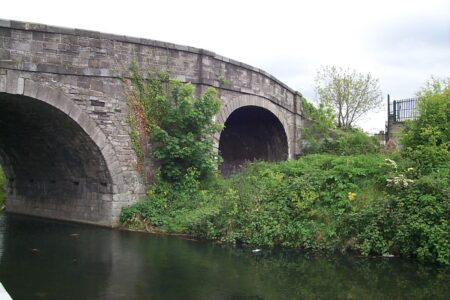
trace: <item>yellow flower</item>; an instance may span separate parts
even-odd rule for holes
[[[348,199],[349,201],[353,201],[356,197],[357,194],[352,192],[349,192],[348,195]]]

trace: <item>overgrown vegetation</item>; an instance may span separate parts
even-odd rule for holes
[[[0,166],[0,210],[1,212],[4,208],[5,204],[5,200],[6,194],[5,196],[6,190],[6,185],[5,176]]]
[[[437,132],[450,129],[448,105],[438,108],[446,111],[440,122],[446,123],[438,129],[430,125],[436,137],[420,142],[426,124],[434,124],[426,111],[437,105],[433,99],[448,92],[448,87],[440,91],[424,92],[419,119],[406,130],[404,140],[413,142],[405,142],[406,148],[405,153],[382,153],[376,142],[358,130],[344,131],[334,131],[335,139],[323,139],[314,151],[323,153],[306,155],[296,160],[273,164],[263,162],[249,165],[243,172],[225,180],[219,176],[213,176],[212,167],[208,177],[201,176],[200,169],[189,165],[176,166],[175,173],[162,170],[143,201],[122,210],[121,221],[127,226],[151,231],[183,233],[224,243],[269,247],[277,246],[318,251],[347,251],[360,253],[364,255],[396,255],[411,256],[423,261],[450,264],[449,200],[449,177],[448,136]],[[430,152],[423,150],[422,145],[437,148]],[[169,170],[179,162],[167,163]],[[160,143],[160,149],[173,145]],[[206,151],[206,160],[211,158]],[[168,157],[174,160],[178,155]]]
[[[380,152],[381,148],[380,144],[376,138],[369,136],[361,130],[356,128],[340,128],[335,126],[335,115],[332,108],[322,103],[316,108],[305,100],[303,100],[304,114],[312,121],[310,125],[302,129],[302,134],[304,153],[310,154],[315,153],[326,153],[340,155],[348,155],[374,153]]]
[[[277,164],[259,163],[248,167],[244,172],[226,180],[218,180],[206,187],[202,187],[192,176],[186,176],[180,189],[173,189],[170,185],[158,184],[151,189],[146,200],[123,210],[122,221],[131,227],[145,227],[149,230],[185,233],[222,242],[255,245],[268,247],[279,246],[312,250],[343,251],[357,251],[363,254],[415,256],[424,261],[435,261],[445,264],[449,262],[448,201],[448,182],[443,178],[415,178],[415,172],[406,164],[400,165],[380,154],[351,156],[321,155],[310,155],[297,160]]]
[[[183,84],[178,81],[170,79],[167,73],[154,74],[149,71],[144,78],[136,63],[131,66],[132,78],[132,88],[129,96],[130,112],[129,121],[131,129],[130,138],[140,164],[144,163],[146,144],[151,140],[153,158],[158,160],[160,166],[156,174],[153,185],[149,190],[144,201],[123,210],[121,220],[125,223],[133,223],[137,220],[142,220],[142,224],[154,226],[171,225],[164,221],[171,216],[179,209],[186,210],[193,209],[199,188],[200,181],[207,181],[217,175],[219,159],[213,148],[212,135],[221,130],[222,126],[215,124],[212,117],[219,112],[220,102],[214,89],[210,88],[198,97],[194,97],[194,87],[190,84]],[[174,231],[178,231],[182,228],[170,227]]]
[[[132,65],[132,92],[129,98],[131,110],[130,123],[132,129],[130,135],[134,149],[138,157],[142,158],[144,149],[141,141],[146,139],[145,135],[149,137],[153,144],[152,156],[160,162],[160,180],[178,184],[188,173],[199,179],[204,179],[216,173],[219,161],[217,155],[214,151],[212,138],[213,134],[221,130],[222,126],[214,123],[213,116],[219,112],[220,103],[215,90],[211,88],[197,98],[194,97],[194,88],[192,84],[184,84],[175,80],[170,80],[168,74],[164,73],[154,74],[148,71],[147,78],[143,77],[136,64]]]
[[[404,156],[414,161],[424,175],[431,173],[448,171],[448,167],[450,159],[450,78],[445,80],[431,79],[417,95],[419,99],[419,117],[414,121],[408,121],[401,137],[401,142],[404,148]]]

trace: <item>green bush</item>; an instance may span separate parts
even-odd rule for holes
[[[194,88],[192,84],[183,84],[175,80],[169,80],[168,75],[164,73],[154,76],[149,72],[147,78],[143,77],[136,65],[132,65],[132,93],[130,99],[131,112],[130,119],[131,130],[130,137],[133,142],[137,156],[142,156],[142,149],[137,135],[142,133],[138,125],[145,127],[144,134],[148,134],[153,145],[152,156],[160,162],[160,173],[161,179],[173,182],[178,182],[185,176],[190,169],[194,169],[199,178],[205,178],[217,172],[219,159],[214,150],[211,136],[221,130],[222,126],[214,122],[213,117],[220,111],[220,102],[214,89],[210,88],[198,97],[194,97]]]
[[[424,176],[419,176],[417,170],[411,167],[411,162],[403,161],[404,166],[400,167],[394,162],[390,160],[391,172],[387,173],[386,178],[387,185],[382,198],[371,202],[363,209],[354,212],[348,216],[346,227],[355,229],[356,247],[364,254],[399,254],[416,257],[422,261],[430,261],[445,264],[450,264],[450,250],[449,213],[450,201],[448,196],[450,191],[448,179],[449,173],[448,167],[445,172],[437,172]]]
[[[335,115],[333,109],[323,104],[316,108],[310,103],[306,99],[302,98],[302,106],[304,115],[310,120],[308,126],[301,128],[302,136],[302,141],[305,152],[310,153],[317,153],[321,152],[321,147],[323,143],[327,140],[331,138],[332,129],[336,128],[335,127]]]
[[[210,220],[210,223],[220,225],[214,230],[222,233],[225,240],[230,240],[229,233],[236,238],[236,242],[252,244],[270,247],[278,245],[288,247],[321,250],[337,250],[344,246],[342,233],[339,225],[347,212],[351,212],[355,199],[365,194],[364,189],[372,187],[382,181],[382,171],[377,167],[385,158],[378,156],[340,157],[332,155],[311,155],[295,161],[286,162],[275,165],[262,163],[251,166],[248,170],[230,179],[228,184],[234,187],[236,196],[236,202],[235,231],[231,232],[220,227],[223,221]],[[226,215],[226,211],[217,215],[219,219]]]
[[[269,247],[277,246],[318,251],[356,251],[366,255],[400,255],[416,257],[421,260],[449,264],[448,199],[448,182],[444,173],[420,177],[409,161],[403,160],[396,162],[381,154],[341,156],[327,154],[306,156],[294,161],[288,161],[277,164],[259,163],[249,165],[243,172],[225,180],[220,178],[201,184],[193,174],[187,176],[175,187],[162,183],[154,186],[144,201],[123,210],[122,221],[129,225],[149,227],[153,230],[184,233],[220,242]]]
[[[212,136],[223,128],[214,122],[214,116],[220,111],[220,101],[215,90],[210,88],[198,97],[194,97],[194,88],[192,84],[183,84],[178,81],[170,80],[168,74],[160,73],[156,76],[150,72],[144,77],[135,63],[131,67],[132,75],[132,88],[129,97],[130,114],[129,118],[131,130],[130,138],[137,156],[142,164],[142,158],[148,156],[141,143],[149,140],[153,146],[150,155],[157,160],[160,166],[153,182],[144,200],[122,210],[121,217],[121,222],[132,228],[144,227],[148,230],[182,232],[186,230],[186,224],[192,224],[204,214],[209,213],[207,208],[201,210],[200,206],[206,194],[201,189],[200,183],[216,176],[219,162],[219,158],[214,149]]]
[[[341,155],[354,155],[372,153],[376,153],[380,152],[381,146],[378,140],[374,137],[368,135],[359,129],[348,129],[346,130],[336,130],[334,137],[330,139],[326,139],[322,145],[319,150],[320,153],[327,153]]]
[[[380,152],[381,148],[380,144],[376,138],[368,135],[359,129],[353,128],[336,128],[335,123],[335,116],[332,108],[322,104],[317,108],[303,99],[302,105],[304,113],[312,122],[306,127],[301,129],[303,135],[302,140],[304,148],[304,152],[309,154],[314,153],[327,153],[341,155],[348,155],[359,154],[376,153]]]
[[[406,131],[407,149],[404,153],[382,154],[377,141],[358,130],[335,131],[333,140],[326,138],[316,145],[315,151],[320,151],[326,154],[311,154],[298,159],[275,164],[262,162],[248,165],[241,173],[226,179],[216,176],[201,176],[201,164],[182,164],[191,156],[178,154],[179,137],[172,143],[166,143],[183,130],[176,131],[169,139],[160,139],[161,151],[168,156],[158,156],[164,163],[156,180],[144,200],[122,210],[121,221],[128,226],[147,230],[182,233],[226,243],[271,247],[278,246],[319,251],[355,251],[364,255],[396,255],[411,256],[423,261],[440,263],[446,265],[450,264],[449,195],[450,161],[448,155],[448,137],[441,134],[442,130],[448,130],[448,124],[438,128],[438,124],[428,121],[427,113],[422,111],[418,123],[411,123]],[[174,118],[172,127],[181,126],[191,118]],[[172,103],[166,113],[177,112],[177,106]],[[190,87],[183,91],[175,91],[175,95],[183,94],[190,95]],[[314,111],[325,116],[326,112],[319,110]],[[425,134],[429,127],[433,135]],[[206,160],[211,159],[207,153]],[[445,102],[438,100],[439,105]]]
[[[152,230],[170,232],[185,232],[199,220],[205,218],[205,216],[218,211],[216,206],[213,201],[213,195],[210,191],[202,189],[198,176],[198,172],[193,169],[189,169],[183,178],[178,183],[170,183],[164,180],[158,175],[154,184],[148,191],[145,199],[131,206],[122,209],[120,220],[124,224],[130,227],[135,228],[150,226]]]
[[[407,122],[401,138],[401,142],[404,147],[404,156],[414,161],[424,175],[442,168],[447,169],[450,161],[450,79],[443,81],[432,79],[426,85],[418,94],[419,98],[418,112],[419,116],[416,120]]]

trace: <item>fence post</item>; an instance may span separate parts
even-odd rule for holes
[[[388,93],[387,98],[387,102],[388,106],[387,104],[388,110],[388,119],[390,115],[390,96]]]
[[[396,106],[397,102],[395,99],[393,102],[393,108],[394,122],[397,122],[397,110]]]

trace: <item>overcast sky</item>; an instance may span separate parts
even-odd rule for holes
[[[393,0],[360,1],[346,0],[310,0],[306,1],[268,0],[249,1],[241,0],[210,1],[194,0],[137,1],[131,0],[123,1],[75,0],[69,1],[25,0],[5,1],[0,6],[0,18],[85,29],[159,40],[206,49],[265,70],[301,93],[309,100],[314,101],[316,97],[314,91],[314,78],[320,66],[329,65],[353,68],[362,73],[370,73],[379,80],[384,99],[388,93],[395,99],[412,97],[415,93],[431,75],[438,77],[450,77],[450,0],[397,1]],[[384,129],[386,113],[384,106],[378,114],[372,114],[358,123],[364,130],[372,132]]]

